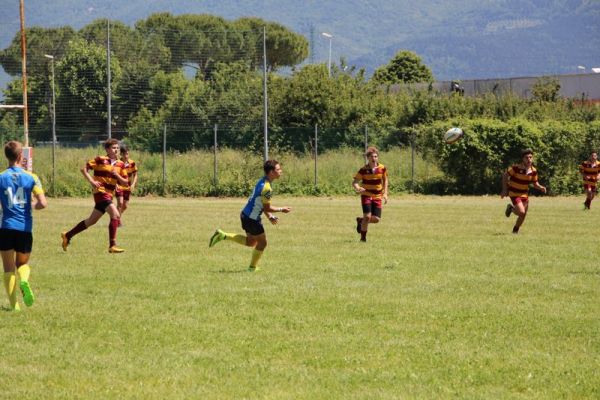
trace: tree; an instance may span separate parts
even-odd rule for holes
[[[259,18],[253,18],[247,17],[236,20],[233,25],[239,30],[250,33],[254,36],[254,44],[262,44],[262,38],[263,28],[266,27],[266,36],[267,66],[270,71],[275,71],[281,67],[292,67],[302,62],[308,55],[309,48],[308,42],[303,36],[291,31],[281,24],[265,21]],[[263,46],[257,46],[259,49]]]
[[[171,71],[171,52],[156,35],[144,35],[140,32],[118,21],[110,21],[110,46],[112,57],[116,57],[122,69],[122,79],[114,94],[116,101],[112,102],[112,112],[117,128],[124,129],[126,122],[132,115],[136,114],[143,105],[147,104],[150,91],[149,83],[152,77],[161,70]],[[105,47],[107,38],[107,19],[99,19],[87,25],[78,32],[88,43],[93,43],[101,47]]]
[[[47,61],[44,57],[44,53],[52,55],[57,59],[61,58],[66,48],[67,43],[76,36],[76,32],[69,26],[64,27],[54,28],[31,27],[26,30],[27,46],[27,72],[28,76],[42,75],[47,76]],[[21,34],[17,32],[9,46],[0,52],[0,64],[9,75],[16,76],[21,76]]]
[[[558,79],[551,77],[542,77],[538,78],[532,87],[532,94],[534,98],[539,101],[555,102],[558,97],[558,93],[561,87]]]
[[[61,89],[61,101],[57,103],[57,119],[63,124],[77,127],[88,126],[94,129],[103,129],[106,119],[107,87],[106,89],[107,74],[105,49],[92,43],[88,43],[82,39],[77,39],[70,42],[64,57],[57,65],[56,79]],[[111,92],[115,91],[119,84],[121,76],[121,70],[117,58],[111,58]]]
[[[413,52],[406,50],[402,50],[397,53],[387,65],[378,68],[375,72],[372,79],[377,83],[388,84],[426,82],[433,82],[434,78],[430,69],[422,63],[421,58]]]

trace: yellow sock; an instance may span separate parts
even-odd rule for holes
[[[260,259],[263,253],[263,251],[255,249],[253,249],[251,262],[250,265],[252,267],[256,267],[258,262]]]
[[[226,238],[226,240],[230,240],[242,245],[246,245],[246,237],[245,235],[237,234],[225,233],[224,231]]]
[[[17,270],[17,272],[19,276],[20,281],[22,281],[27,282],[29,278],[31,270],[29,265],[27,264],[22,264]]]
[[[4,283],[5,287],[9,300],[11,308],[13,309],[17,308],[17,302],[16,279],[16,275],[12,272],[4,272]]]

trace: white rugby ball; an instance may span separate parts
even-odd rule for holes
[[[444,141],[449,144],[455,143],[456,142],[462,138],[464,134],[462,129],[457,127],[453,127],[446,131],[444,135]]]

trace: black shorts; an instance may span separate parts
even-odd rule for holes
[[[20,253],[31,253],[33,241],[32,233],[9,229],[0,229],[0,251],[4,251],[13,250]]]
[[[100,192],[94,194],[95,209],[104,214],[105,213],[107,208],[112,204],[112,195],[106,193]]]
[[[246,216],[245,214],[241,213],[240,215],[241,225],[245,232],[249,233],[248,234],[256,236],[265,233],[264,228],[260,220],[256,221]]]

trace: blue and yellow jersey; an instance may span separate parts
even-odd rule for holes
[[[258,181],[252,193],[249,198],[248,202],[244,208],[243,207],[242,213],[251,219],[259,221],[265,205],[270,204],[271,199],[272,195],[272,190],[270,182],[266,176]]]
[[[13,166],[0,173],[0,200],[2,207],[2,221],[1,228],[28,232],[32,232],[32,217],[31,208],[32,194],[43,194],[43,189],[40,180],[36,175],[27,171],[20,167]]]

